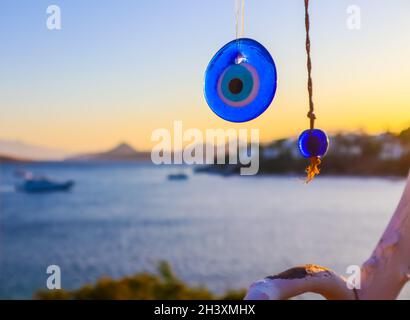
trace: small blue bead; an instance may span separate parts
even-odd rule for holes
[[[299,138],[298,145],[300,151],[303,157],[307,158],[316,157],[323,157],[327,153],[329,145],[329,140],[325,132],[321,130],[317,129],[307,130],[302,133]]]

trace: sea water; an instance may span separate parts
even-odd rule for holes
[[[30,298],[37,289],[46,289],[46,270],[49,265],[60,265],[63,289],[73,289],[92,282],[103,276],[118,278],[142,271],[155,271],[158,261],[165,260],[169,262],[178,276],[192,285],[205,285],[217,294],[229,289],[246,288],[252,281],[280,272],[295,265],[310,263],[320,264],[334,269],[344,275],[349,265],[359,265],[369,257],[394,211],[399,200],[405,183],[403,179],[335,177],[320,177],[309,185],[305,185],[301,177],[259,176],[253,177],[225,177],[214,175],[191,173],[187,181],[168,181],[167,174],[178,172],[177,167],[162,167],[140,164],[121,164],[88,163],[84,164],[64,164],[0,165],[0,298]],[[15,178],[12,173],[17,169],[26,169],[60,179],[73,179],[77,183],[71,192],[39,194],[27,194],[14,191]],[[410,299],[410,288],[402,292],[401,298]]]

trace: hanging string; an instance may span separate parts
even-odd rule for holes
[[[235,4],[236,26],[236,37],[238,55],[234,63],[241,64],[244,58],[242,55],[241,50],[241,43],[239,39],[244,37],[244,18],[245,4],[245,0],[235,0]]]
[[[310,120],[310,129],[314,131],[316,116],[314,111],[313,92],[312,69],[311,54],[310,31],[309,1],[310,0],[304,0],[305,6],[305,16],[306,38],[307,66],[308,76],[308,82],[307,86],[309,95],[309,111],[307,116]],[[312,181],[316,175],[320,174],[320,169],[319,167],[322,161],[320,157],[316,156],[310,158],[310,162],[306,169],[307,176],[306,179],[306,184]]]
[[[235,6],[236,20],[236,39],[238,39],[244,37],[244,18],[245,4],[245,0],[235,0],[236,8]]]
[[[305,15],[306,37],[306,45],[307,59],[308,81],[309,103],[309,111],[307,115],[307,116],[310,120],[310,129],[313,131],[316,118],[315,111],[314,113],[313,92],[313,85],[311,73],[312,69],[311,56],[310,50],[311,46],[310,41],[310,28],[309,5],[309,0],[304,0],[305,4]]]

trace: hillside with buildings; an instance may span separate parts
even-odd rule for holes
[[[359,175],[368,176],[372,175],[385,176],[406,176],[410,168],[410,128],[403,131],[399,134],[385,133],[378,135],[370,135],[363,133],[354,133],[338,134],[330,137],[330,147],[321,167],[323,174],[340,175]],[[275,141],[269,144],[261,146],[259,151],[260,155],[260,165],[259,174],[300,174],[306,166],[307,160],[301,157],[298,150],[296,138],[289,138]],[[211,165],[199,169],[200,172],[208,172],[226,174],[239,174],[240,165]]]

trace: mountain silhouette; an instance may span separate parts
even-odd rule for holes
[[[140,152],[135,149],[127,143],[123,142],[113,148],[106,151],[94,153],[82,154],[72,157],[66,159],[66,161],[146,161],[150,159],[150,153],[146,152]]]

